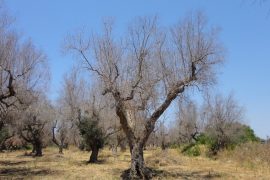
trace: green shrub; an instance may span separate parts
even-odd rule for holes
[[[5,148],[4,143],[9,135],[8,129],[4,127],[3,126],[0,130],[0,150],[6,149]]]
[[[3,127],[0,131],[0,142],[4,141],[5,139],[6,141],[6,137],[7,138],[9,134],[8,129],[4,127],[4,129]]]
[[[79,130],[83,140],[82,144],[80,144],[81,148],[87,150],[92,150],[93,146],[96,146],[98,149],[103,148],[104,144],[104,135],[102,130],[98,125],[98,121],[94,119],[86,117],[83,117],[78,125]]]
[[[186,150],[184,154],[188,155],[189,156],[200,156],[201,153],[200,148],[198,145],[195,145],[191,147]]]
[[[260,138],[259,138],[255,135],[254,130],[249,127],[250,126],[244,125],[243,126],[243,132],[244,132],[242,136],[241,136],[239,141],[240,143],[253,142],[259,142],[260,140]]]
[[[201,152],[199,145],[194,143],[190,143],[192,144],[189,144],[183,147],[182,151],[181,151],[184,155],[193,156],[200,156]]]
[[[213,140],[208,136],[204,133],[201,133],[197,138],[196,144],[208,145],[212,143]]]

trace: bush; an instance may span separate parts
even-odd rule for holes
[[[213,129],[208,129],[207,133],[200,135],[198,139],[198,144],[204,144],[208,146],[209,150],[208,155],[210,156],[217,155],[218,152],[223,149],[232,150],[236,147],[244,143],[251,142],[258,142],[260,139],[256,136],[254,132],[249,126],[238,123],[234,123],[228,125],[227,129],[230,129],[229,133],[220,135],[217,134],[219,133],[213,133]]]
[[[244,125],[243,126],[243,132],[244,132],[242,136],[241,136],[239,140],[239,145],[240,143],[253,142],[259,142],[260,140],[260,138],[259,138],[255,135],[254,130],[249,127],[250,126]]]
[[[183,148],[182,153],[189,156],[199,156],[201,155],[201,151],[199,145],[197,144],[191,144],[187,145]]]
[[[1,128],[0,131],[0,145],[3,141],[7,140],[6,139],[9,135],[8,129],[4,127],[5,128]]]
[[[81,144],[82,147],[81,148],[89,151],[92,150],[90,158],[88,162],[90,163],[94,163],[98,161],[98,154],[100,149],[103,148],[105,140],[105,136],[102,130],[99,126],[98,124],[99,120],[98,116],[94,116],[90,117],[83,117],[80,121],[78,125],[79,130],[81,135],[83,139],[83,145]]]
[[[104,134],[102,130],[98,125],[98,121],[85,117],[84,117],[78,125],[80,131],[81,137],[82,135],[83,141],[81,145],[80,143],[81,148],[87,150],[92,150],[93,146],[97,146],[99,149],[104,147]]]
[[[196,144],[208,145],[212,143],[213,140],[208,136],[204,133],[201,133],[197,138]]]

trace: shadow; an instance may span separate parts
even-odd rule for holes
[[[96,162],[94,163],[89,163],[89,161],[84,160],[82,161],[74,162],[74,165],[80,166],[95,165],[100,165],[105,164],[108,162],[104,159],[101,159]]]
[[[3,177],[7,177],[12,176],[12,177],[17,176],[44,176],[50,174],[55,173],[55,171],[48,170],[46,169],[38,170],[34,170],[27,168],[4,168],[0,170],[0,180],[2,176]]]
[[[194,179],[214,179],[223,177],[221,175],[221,174],[215,172],[199,171],[181,172],[171,172],[164,170],[158,170],[150,168],[146,168],[146,170],[149,174],[147,175],[149,179],[187,179],[185,180]],[[129,175],[130,169],[126,169],[128,170],[123,171],[121,175],[122,180],[126,180],[130,179]]]
[[[37,158],[40,157],[40,156],[34,156],[34,154],[25,152],[24,154],[18,155],[16,157],[19,157],[19,158],[25,158],[25,157],[29,157],[29,158]],[[41,156],[41,157],[43,157]]]
[[[0,165],[10,166],[14,166],[18,165],[25,164],[28,162],[26,161],[0,161]]]
[[[155,178],[173,178],[190,179],[210,179],[221,178],[221,174],[215,172],[199,171],[180,172],[171,172],[164,170],[153,170],[152,168],[152,176]]]

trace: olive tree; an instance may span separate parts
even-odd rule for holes
[[[104,30],[102,34],[94,34],[88,38],[84,33],[79,33],[66,39],[66,48],[75,54],[83,63],[83,67],[92,73],[103,86],[102,94],[108,98],[112,98],[114,103],[115,111],[120,121],[121,126],[127,137],[130,149],[131,157],[131,167],[123,174],[123,178],[137,179],[135,178],[147,179],[151,177],[149,169],[145,167],[143,149],[158,120],[171,104],[181,94],[193,87],[205,87],[212,84],[215,80],[215,74],[217,67],[223,60],[223,51],[220,42],[218,41],[216,29],[208,26],[205,17],[200,13],[188,17],[171,27],[161,27],[158,22],[157,18],[139,17],[131,23],[126,34],[119,38],[114,36],[112,23],[104,22]],[[140,124],[139,129],[135,128],[138,121]]]
[[[78,127],[77,128],[78,119],[82,111],[86,110],[86,101],[87,97],[86,94],[86,90],[87,86],[85,80],[82,78],[78,69],[78,68],[73,67],[70,73],[64,75],[64,79],[63,84],[60,95],[57,102],[58,116],[58,123],[65,127],[61,129],[63,130],[67,129],[67,133],[64,134],[68,137],[66,137],[66,140],[71,143],[78,147],[79,147],[81,139],[80,137],[80,133]]]
[[[200,119],[198,110],[197,106],[194,102],[190,101],[186,102],[187,101],[181,101],[179,105],[178,119],[177,124],[178,122],[178,131],[179,139],[180,143],[192,143],[193,141],[197,141],[197,138],[200,133],[202,129]]]
[[[45,98],[45,96],[43,99],[39,97],[39,99],[29,107],[28,107],[26,111],[22,113],[21,121],[19,123],[19,131],[21,136],[26,142],[31,143],[33,147],[32,152],[36,156],[42,156],[42,149],[48,139],[48,134],[50,134],[50,124],[55,117],[53,115],[53,108],[50,104]]]
[[[209,155],[216,155],[219,150],[226,148],[236,143],[242,141],[238,138],[245,138],[245,132],[246,126],[241,123],[243,116],[243,107],[239,106],[233,96],[231,94],[227,97],[223,97],[219,95],[217,95],[212,98],[209,97],[203,111],[204,117],[206,122],[205,131],[206,136],[210,139],[210,148]]]
[[[47,59],[43,52],[35,47],[33,43],[29,40],[21,40],[23,39],[13,26],[13,18],[9,16],[4,7],[2,0],[0,3],[0,135],[10,129],[14,130],[14,129],[14,123],[20,119],[16,117],[17,111],[25,110],[32,102],[35,98],[36,91],[39,90],[46,89],[49,75],[47,63]],[[0,143],[1,144],[10,136],[14,135],[14,132],[8,132],[9,135],[3,137]]]
[[[105,138],[104,132],[102,130],[99,125],[99,115],[94,112],[93,112],[91,116],[85,116],[81,118],[78,124],[78,127],[80,131],[80,133],[84,141],[85,148],[92,151],[88,163],[96,163],[98,160],[98,154],[100,149],[103,148],[104,144]]]
[[[52,140],[55,145],[59,148],[59,153],[62,154],[63,154],[63,149],[68,147],[68,130],[67,123],[63,122],[63,121],[59,123],[58,124],[58,120],[56,120],[53,122],[52,131]]]

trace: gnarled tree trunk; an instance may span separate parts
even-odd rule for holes
[[[131,168],[123,172],[121,176],[123,180],[131,180],[129,179],[136,180],[140,179],[147,180],[148,180],[152,178],[152,173],[150,169],[146,167],[144,161],[144,157],[143,153],[144,145],[141,143],[137,142],[130,147],[131,151]]]
[[[149,172],[145,166],[144,161],[143,149],[143,145],[142,145],[138,143],[134,144],[131,153],[131,162],[130,175],[130,179],[150,179],[150,175],[151,176]]]
[[[99,149],[97,146],[93,146],[92,149],[92,150],[89,161],[87,162],[90,163],[96,163],[98,161],[98,157]]]
[[[36,142],[34,148],[35,146],[35,156],[42,156],[42,143],[40,142]]]

